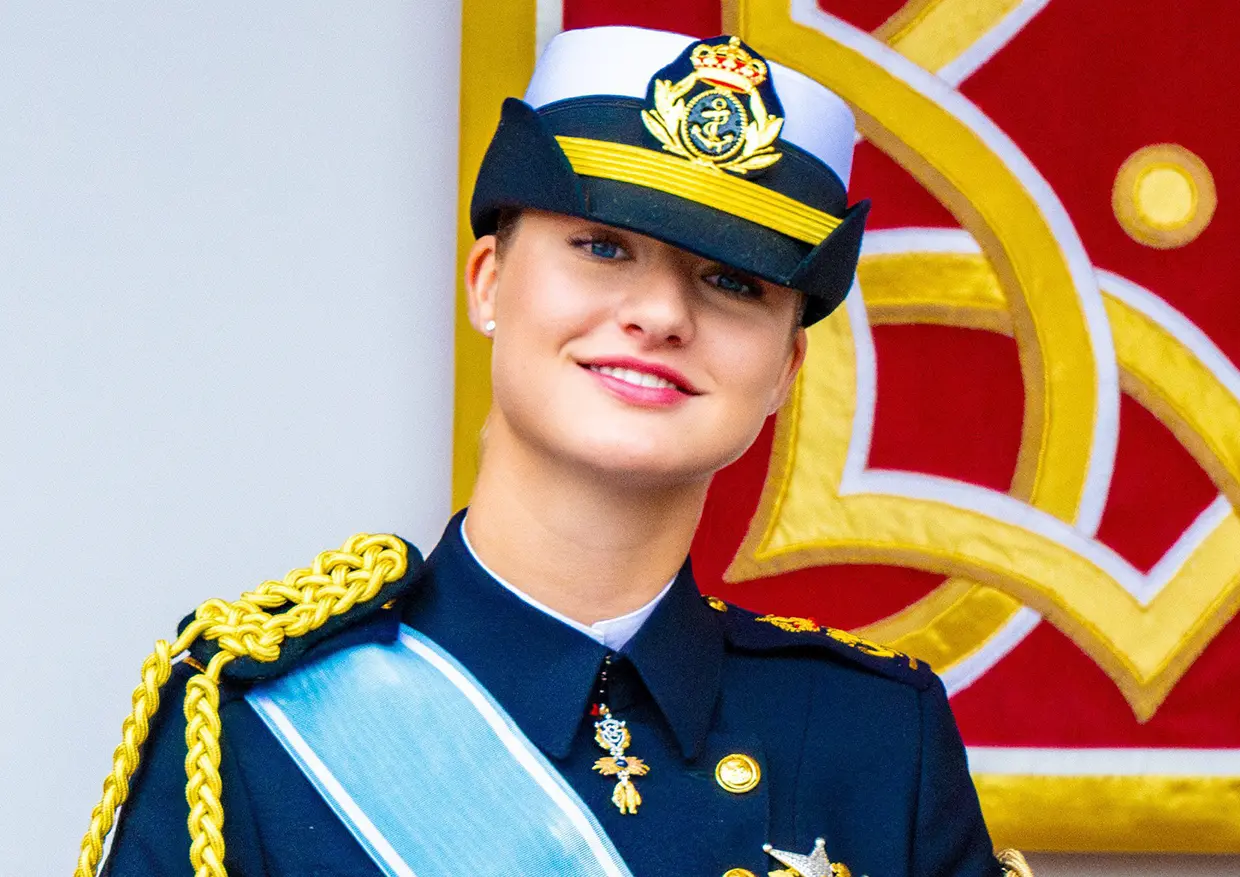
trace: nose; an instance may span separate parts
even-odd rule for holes
[[[693,306],[695,277],[689,266],[674,258],[666,258],[651,261],[627,291],[618,308],[617,318],[626,334],[647,346],[655,347],[663,345],[682,346],[692,340],[694,332],[694,311]]]

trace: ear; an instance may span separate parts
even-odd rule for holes
[[[488,334],[484,328],[488,322],[495,319],[495,300],[498,281],[497,241],[495,235],[483,235],[477,239],[471,248],[465,263],[464,276],[469,320],[477,331]]]
[[[801,327],[797,329],[794,335],[783,375],[773,398],[773,402],[768,411],[768,415],[775,413],[785,402],[807,354],[808,337],[805,328]]]

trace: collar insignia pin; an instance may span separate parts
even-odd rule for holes
[[[769,872],[770,877],[851,877],[851,870],[842,863],[832,863],[827,856],[824,838],[816,838],[814,847],[809,856],[775,849],[769,844],[763,845],[763,851],[787,868]]]
[[[599,746],[609,752],[609,756],[598,758],[592,768],[604,776],[616,776],[618,780],[612,795],[612,800],[622,814],[635,814],[642,799],[630,777],[648,774],[649,768],[640,758],[628,757],[624,754],[631,742],[631,736],[624,721],[616,719],[605,705],[598,705],[599,721],[595,722],[595,740]]]

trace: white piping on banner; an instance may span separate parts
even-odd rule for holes
[[[860,489],[947,500],[946,494],[955,494],[954,504],[965,507],[977,505],[978,510],[1065,543],[1115,578],[1141,605],[1148,605],[1200,545],[1232,511],[1227,499],[1221,495],[1204,509],[1148,573],[1141,572],[1092,539],[1093,532],[1080,525],[1066,542],[1066,526],[1021,504],[1018,510],[1008,497],[960,484],[913,473],[866,470],[874,403],[874,351],[861,296],[847,300],[857,350],[858,380],[857,414],[846,468],[855,479],[848,492]],[[1198,327],[1153,293],[1114,273],[1098,270],[1099,289],[1144,314],[1182,343],[1235,397],[1240,400],[1240,371]],[[981,253],[979,245],[964,230],[939,228],[901,228],[867,233],[863,246],[863,255],[906,253]],[[1016,615],[980,649],[942,674],[950,695],[965,689],[1015,647],[1037,624],[1039,616],[1027,607]]]
[[[1092,264],[1060,199],[1045,179],[1012,140],[974,104],[942,80],[907,59],[868,34],[825,12],[806,0],[792,0],[792,18],[865,57],[955,117],[997,156],[1032,198],[1050,228],[1067,264],[1093,352],[1098,408],[1092,431],[1091,454],[1075,526],[1091,535],[1096,531],[1108,495],[1118,437],[1119,394],[1118,373],[1108,322]]]
[[[957,86],[998,53],[1027,24],[1049,4],[1050,0],[1024,0],[976,41],[957,58],[936,71],[937,75],[952,85]]]
[[[967,748],[970,771],[975,774],[1001,775],[1066,776],[1147,776],[1184,777],[1240,777],[1240,749],[1170,748],[1022,748],[971,746]]]

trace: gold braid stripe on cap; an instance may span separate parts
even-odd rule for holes
[[[186,796],[189,803],[190,860],[196,877],[227,877],[224,861],[222,786],[219,771],[220,755],[219,683],[224,666],[241,656],[265,663],[278,660],[282,643],[317,629],[329,620],[375,597],[384,585],[400,579],[408,569],[407,546],[396,536],[360,534],[351,537],[339,550],[320,553],[310,568],[293,570],[281,581],[267,581],[235,602],[213,599],[204,603],[173,644],[160,639],[142,667],[142,682],[132,694],[132,713],[124,719],[121,743],[114,752],[112,770],[104,781],[102,798],[92,813],[90,828],[83,839],[75,877],[93,877],[118,807],[129,797],[129,780],[137,768],[150,723],[159,706],[160,691],[172,672],[172,660],[199,639],[215,640],[220,648],[204,669],[189,657],[185,660],[199,672],[188,681],[183,710],[187,719]]]
[[[818,245],[840,224],[842,220],[782,194],[716,169],[641,147],[578,137],[558,136],[557,141],[577,174],[638,185],[681,197],[756,223],[812,245]]]

